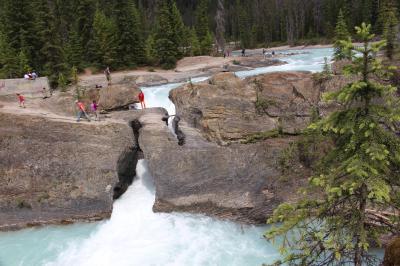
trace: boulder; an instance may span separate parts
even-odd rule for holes
[[[67,223],[75,221],[97,220],[107,218],[111,215],[113,199],[113,186],[122,179],[135,174],[128,172],[132,168],[119,166],[119,162],[126,163],[121,157],[127,154],[126,150],[135,145],[132,130],[127,124],[120,124],[110,123],[105,126],[97,125],[93,123],[67,123],[38,117],[8,114],[0,113],[0,180],[1,184],[0,193],[0,230],[16,229],[28,226],[55,223]]]
[[[206,138],[220,143],[233,142],[244,139],[259,132],[278,130],[284,134],[296,134],[308,125],[320,98],[320,90],[314,84],[311,73],[301,72],[277,72],[241,80],[232,73],[224,73],[218,74],[206,82],[195,84],[187,84],[171,91],[170,98],[176,106],[177,114],[188,122],[192,126],[201,130]]]
[[[135,81],[138,86],[154,86],[158,85],[167,84],[168,82],[168,80],[159,75],[153,74],[149,74],[147,75],[141,75],[137,77],[136,81]]]
[[[124,84],[117,84],[115,85],[111,85],[105,88],[100,89],[99,103],[101,108],[108,111],[115,110],[128,109],[129,105],[140,102],[138,100],[138,95],[140,91],[139,87],[136,85],[132,85],[128,86]]]

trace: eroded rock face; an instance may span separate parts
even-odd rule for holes
[[[113,195],[113,187],[118,181],[118,160],[127,147],[132,147],[134,143],[132,129],[126,124],[110,124],[106,126],[99,126],[92,124],[82,124],[59,122],[37,117],[13,115],[0,113],[0,184],[0,229],[15,229],[33,225],[67,222],[82,220],[95,220],[109,217],[112,211]]]
[[[148,109],[144,112],[135,113],[135,117],[141,124],[139,139],[139,143],[147,160],[156,188],[156,200],[153,210],[161,212],[180,211],[198,213],[249,223],[265,223],[266,219],[277,205],[283,201],[291,201],[297,199],[296,189],[306,180],[298,177],[284,180],[278,162],[281,151],[296,139],[292,137],[273,139],[250,145],[238,144],[233,144],[229,146],[220,146],[204,139],[199,130],[188,126],[186,122],[181,120],[180,128],[186,137],[184,146],[180,146],[177,139],[171,132],[162,119],[166,111],[162,109]],[[299,165],[293,165],[293,172],[300,176],[305,176],[303,168]]]
[[[105,88],[100,89],[99,95],[99,102],[102,109],[106,110],[110,110],[127,109],[130,104],[138,103],[138,95],[140,91],[139,87],[136,85],[119,84],[115,85],[112,85]]]
[[[196,84],[187,84],[170,92],[170,98],[175,103],[177,114],[183,118],[191,125],[202,130],[207,138],[221,143],[240,140],[256,133],[280,129],[281,133],[296,134],[307,126],[319,101],[320,91],[314,84],[311,73],[301,72],[277,72],[241,80],[232,73],[226,73],[218,74],[207,82]]]

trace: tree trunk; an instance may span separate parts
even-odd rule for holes
[[[225,11],[224,4],[223,0],[218,0],[217,12],[215,17],[216,25],[216,40],[219,51],[220,49],[223,53],[225,49]]]

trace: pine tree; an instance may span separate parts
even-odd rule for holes
[[[321,171],[310,179],[309,187],[304,191],[307,196],[296,204],[284,203],[276,209],[269,223],[281,223],[272,227],[266,236],[270,239],[283,236],[281,251],[286,252],[284,260],[275,265],[305,265],[378,265],[377,259],[368,253],[369,243],[379,243],[379,237],[391,231],[400,233],[395,214],[390,218],[393,225],[381,222],[375,213],[380,210],[399,209],[400,195],[397,190],[400,178],[400,141],[395,132],[400,119],[399,99],[395,95],[397,89],[391,86],[378,83],[375,78],[388,73],[375,56],[386,42],[370,43],[374,36],[370,34],[371,25],[364,24],[357,28],[357,38],[365,44],[360,48],[353,47],[351,41],[346,45],[352,50],[358,52],[362,56],[354,56],[352,63],[345,69],[349,73],[358,76],[360,80],[350,83],[340,90],[325,95],[325,100],[338,103],[339,109],[321,120],[311,125],[309,130],[322,135],[332,146],[322,161]],[[314,199],[310,195],[316,195]]]
[[[74,66],[79,70],[83,69],[84,66],[85,50],[82,44],[82,41],[79,35],[77,28],[77,26],[75,26],[70,30],[68,38],[69,36],[69,38],[65,48],[66,59],[69,66]]]
[[[13,78],[18,77],[18,63],[16,59],[17,57],[14,50],[10,46],[8,41],[6,35],[0,31],[0,78]]]
[[[20,51],[17,57],[18,59],[18,71],[17,75],[20,77],[21,77],[25,74],[31,71],[33,71],[32,70],[29,64],[29,61],[24,51]]]
[[[379,6],[379,11],[377,23],[375,27],[378,34],[384,34],[385,28],[386,25],[388,20],[390,17],[392,11],[391,9],[395,7],[395,5],[394,0],[381,0]]]
[[[145,62],[145,47],[144,39],[142,33],[142,27],[139,14],[137,9],[132,0],[128,0],[115,1],[114,12],[117,29],[118,27],[118,38],[117,61],[119,65],[124,66],[132,67]]]
[[[147,64],[152,65],[158,64],[157,63],[157,53],[155,39],[153,34],[150,34],[147,39],[146,42],[145,50],[146,54],[146,60]]]
[[[67,87],[67,80],[64,75],[63,73],[59,73],[57,83],[62,92],[65,92]]]
[[[173,39],[175,43],[175,44],[178,48],[177,58],[180,59],[183,57],[184,51],[183,43],[184,43],[187,36],[183,35],[185,34],[185,27],[182,18],[181,14],[176,4],[172,4],[172,24],[174,28],[174,34]]]
[[[398,24],[397,13],[397,9],[394,4],[388,4],[385,14],[385,24],[383,33],[384,37],[387,41],[386,52],[387,57],[391,60],[393,59],[393,54],[396,47],[397,40],[397,30]]]
[[[190,35],[189,39],[190,37],[189,43],[190,41],[190,51],[189,55],[192,56],[197,56],[201,55],[201,48],[199,40],[198,40],[196,31],[193,27],[189,32]]]
[[[71,69],[71,76],[70,74],[72,84],[75,85],[77,85],[79,81],[78,71],[77,67],[73,66]]]
[[[76,27],[78,37],[75,42],[80,42],[83,48],[82,65],[90,62],[92,58],[91,57],[92,55],[90,49],[92,48],[87,44],[91,41],[92,35],[92,31],[94,16],[96,9],[95,0],[74,0],[74,7],[76,19],[73,19],[75,23],[71,23]]]
[[[40,68],[43,69],[43,75],[48,75],[51,87],[55,88],[58,84],[58,77],[60,73],[67,74],[67,68],[65,62],[64,53],[63,49],[60,35],[54,23],[55,20],[53,12],[50,8],[47,0],[37,0],[35,7],[36,15],[37,13],[35,28],[36,32],[41,48],[39,51],[40,59]]]
[[[4,0],[0,2],[1,7],[3,32],[6,36],[9,43],[10,47],[16,51],[23,51],[30,62],[34,61],[35,56],[34,52],[36,47],[35,46],[36,40],[35,42],[36,35],[31,33],[30,29],[34,29],[33,10],[34,3],[30,1],[26,0]]]
[[[155,37],[156,39],[156,48],[159,61],[162,67],[167,69],[174,68],[178,59],[180,58],[181,52],[180,48],[182,37],[179,35],[182,34],[181,23],[182,20],[179,12],[176,6],[175,0],[161,0],[158,4],[157,28]]]
[[[241,0],[237,0],[236,3],[238,10],[238,22],[237,20],[239,32],[239,37],[241,44],[242,48],[249,48],[251,45],[251,33],[249,24],[249,15],[244,7],[240,1]]]
[[[212,49],[213,40],[209,28],[209,19],[208,4],[208,0],[200,0],[196,12],[196,29],[199,42],[200,42],[201,52],[204,55],[209,55]]]
[[[95,13],[93,24],[93,37],[90,43],[91,51],[95,65],[100,68],[101,67],[103,68],[107,66],[112,67],[117,67],[117,59],[116,61],[118,45],[117,38],[117,28],[113,20],[107,18],[103,12],[98,9]]]
[[[348,31],[345,19],[342,10],[340,10],[339,13],[335,30],[335,35],[334,52],[334,56],[335,60],[340,60],[348,58],[348,55],[345,54],[345,48],[343,45],[343,41],[347,41],[350,37],[350,35]]]

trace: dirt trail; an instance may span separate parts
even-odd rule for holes
[[[28,116],[32,116],[44,118],[54,121],[70,123],[76,123],[76,116],[69,116],[65,115],[57,114],[48,109],[43,108],[43,101],[47,101],[39,97],[35,97],[31,98],[25,97],[25,104],[26,108],[19,107],[17,99],[15,99],[15,102],[5,101],[0,101],[0,113],[12,114]],[[122,120],[110,118],[104,118],[99,121],[94,121],[94,118],[90,123],[84,119],[80,119],[82,120],[78,123],[83,123],[99,125],[106,125],[112,123],[126,123]],[[57,94],[52,96],[53,97],[57,97]]]

